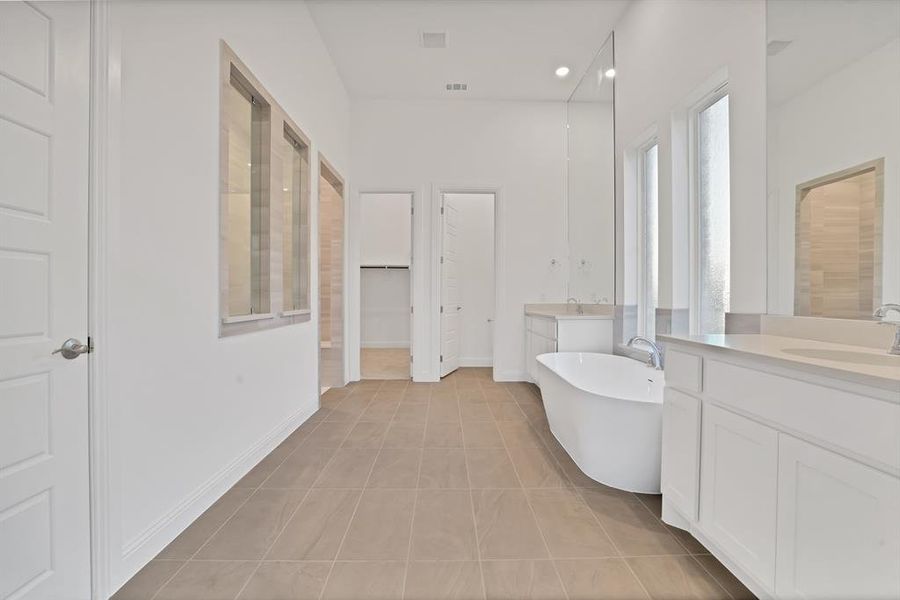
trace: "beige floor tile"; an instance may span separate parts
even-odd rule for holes
[[[340,447],[342,443],[354,425],[354,421],[332,421],[326,420],[319,425],[304,441],[295,453],[300,451],[305,448],[314,447],[328,447],[335,448]]]
[[[475,600],[484,598],[480,568],[478,563],[473,561],[428,561],[426,562],[411,562],[408,567],[406,580],[404,597],[408,600]]]
[[[662,502],[662,496],[658,494],[635,494],[638,500],[647,507],[654,516],[659,519],[661,518]]]
[[[556,461],[545,448],[519,447],[511,447],[508,452],[522,484],[525,488],[558,488],[567,487],[569,483],[564,473]]]
[[[386,448],[381,450],[374,465],[367,487],[374,488],[416,488],[417,484],[421,453],[421,449],[396,449]]]
[[[478,558],[471,502],[469,492],[465,490],[421,490],[416,501],[410,556],[414,560],[473,560]]]
[[[515,421],[522,422],[526,421],[525,415],[516,402],[511,401],[509,402],[500,402],[488,404],[496,421]]]
[[[405,568],[405,562],[364,561],[366,562],[339,562],[335,563],[322,596],[323,600],[397,600],[402,597]]]
[[[554,490],[535,490],[526,491],[539,525],[553,558],[577,558],[618,556],[615,548],[589,509],[575,491],[566,489]]]
[[[399,406],[394,416],[394,422],[401,422],[422,423],[427,420],[428,401],[417,401],[415,402],[402,402]]]
[[[242,488],[233,488],[227,492],[189,526],[174,540],[160,552],[157,558],[164,559],[189,559],[238,509],[252,494],[253,490]]]
[[[624,560],[619,558],[608,559],[564,560],[556,561],[557,568],[564,585],[569,600],[635,600],[648,598],[647,594]]]
[[[504,561],[486,561],[482,562],[485,586],[488,600],[560,600],[566,598],[553,563],[548,560],[506,560]]]
[[[504,443],[497,426],[494,422],[488,421],[467,421],[462,423],[464,443],[466,448],[505,448]]]
[[[371,400],[366,393],[358,395],[354,393],[340,401],[333,406],[329,415],[325,418],[325,422],[337,422],[356,421],[368,406]]]
[[[526,420],[520,421],[498,421],[498,426],[505,442],[508,447],[530,447],[543,448],[544,446],[542,439]]]
[[[459,404],[460,408],[461,418],[464,421],[489,421],[494,420],[490,406],[492,405],[480,399],[461,399]]]
[[[261,487],[266,488],[310,488],[336,451],[336,448],[325,448],[301,446],[282,463],[265,481]]]
[[[111,600],[151,600],[155,594],[185,563],[184,561],[172,560],[153,560],[145,566],[121,588],[112,596]]]
[[[733,600],[755,600],[756,596],[748,589],[712,555],[699,555],[694,557],[701,565],[728,593]]]
[[[331,562],[263,562],[257,569],[237,600],[317,600],[322,590],[331,567]]]
[[[289,456],[293,450],[285,452],[276,448],[273,452],[266,456],[235,484],[234,488],[248,488],[252,490],[260,486],[284,461]]]
[[[288,521],[306,494],[306,490],[294,489],[260,489],[230,518],[197,553],[196,559],[228,560],[261,559]]]
[[[423,452],[418,484],[420,488],[469,488],[469,483],[466,464],[465,451],[460,449],[425,449]]]
[[[415,490],[389,490],[367,489],[363,494],[339,555],[340,560],[405,560],[408,552]]]
[[[526,418],[533,426],[538,427],[536,426],[546,427],[547,425],[546,413],[542,405],[538,404],[524,404],[520,403],[519,406]]]
[[[399,395],[396,399],[387,399],[376,396],[359,418],[363,421],[373,421],[390,422],[393,418],[400,404],[400,399]]]
[[[472,488],[517,488],[521,486],[512,463],[505,449],[466,449],[466,458],[469,477]]]
[[[426,402],[430,400],[432,393],[432,389],[429,384],[419,384],[413,383],[408,386],[404,392],[403,397],[403,402],[417,402],[424,401]]]
[[[459,423],[460,419],[459,401],[454,397],[450,398],[446,398],[438,396],[433,396],[430,402],[429,410],[427,418],[429,422]]]
[[[426,448],[462,448],[462,430],[459,422],[436,422],[432,421],[427,424],[426,428],[424,444]]]
[[[709,550],[706,548],[689,532],[673,526],[668,525],[664,523],[664,525],[669,532],[689,554],[698,555],[708,554]]]
[[[626,556],[646,556],[676,554],[684,554],[684,549],[657,518],[637,499],[611,497],[593,490],[581,490],[582,495],[622,554]]]
[[[668,556],[666,557],[642,557],[626,559],[653,600],[720,600],[727,597],[727,593],[700,565],[692,556]]]
[[[304,500],[266,556],[266,560],[331,560],[335,558],[361,494],[361,490],[327,489],[312,489]]]
[[[462,402],[486,402],[486,397],[482,387],[475,387],[458,390],[457,397]]]
[[[314,487],[321,488],[363,488],[367,479],[378,451],[369,449],[351,449],[343,448],[336,451],[328,464],[314,483]]]
[[[478,541],[482,559],[504,559],[547,558],[547,551],[523,491],[511,489],[503,490],[472,490]]]
[[[418,423],[402,422],[395,421],[390,426],[384,440],[383,445],[384,448],[422,448],[424,444],[425,422]]]
[[[410,375],[410,348],[362,348],[360,352],[360,368],[361,376],[366,379],[389,380],[401,380],[405,383]]]
[[[389,425],[389,422],[358,422],[341,445],[345,448],[364,448],[375,449],[380,448]]]
[[[255,561],[193,561],[186,564],[176,576],[158,592],[155,600],[222,600],[236,597],[238,593],[250,577],[257,564]]]
[[[560,467],[574,486],[588,488],[592,488],[600,485],[583,472],[565,451],[560,448],[560,452],[554,452],[554,447],[547,445],[551,452],[556,457]]]

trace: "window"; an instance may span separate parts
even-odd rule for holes
[[[694,169],[695,176],[694,195],[696,221],[695,254],[692,277],[694,281],[695,298],[692,308],[692,328],[696,333],[705,334],[725,333],[725,315],[730,306],[730,205],[729,98],[723,87],[696,110],[694,125],[695,136]]]
[[[269,313],[269,254],[267,241],[269,232],[268,163],[268,143],[269,113],[267,105],[233,66],[229,84],[225,88],[223,103],[223,130],[226,171],[225,178],[227,206],[226,222],[228,291],[227,316],[231,317]]]
[[[656,309],[658,305],[658,144],[654,141],[643,149],[638,157],[639,179],[638,220],[639,231],[638,244],[639,263],[638,270],[638,333],[651,339],[655,338]]]
[[[283,312],[297,314],[310,311],[309,289],[309,152],[308,145],[301,141],[301,137],[285,125],[282,149],[283,237]]]

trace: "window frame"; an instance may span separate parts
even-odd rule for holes
[[[283,259],[286,252],[286,221],[282,213],[282,305],[281,316],[290,317],[311,315],[312,299],[311,287],[312,283],[311,270],[312,270],[311,241],[312,226],[311,209],[312,169],[311,165],[312,151],[309,139],[286,115],[282,127],[283,133],[282,142],[292,142],[291,153],[300,147],[305,154],[305,171],[301,168],[300,179],[299,210],[300,216],[298,256],[291,256],[300,260],[293,267],[292,277],[305,278],[305,285],[301,289],[305,291],[305,299],[299,303],[301,307],[297,309],[297,299],[293,299],[295,306],[289,307],[285,306],[287,289],[284,285],[287,261]],[[305,263],[305,277],[302,277],[303,270],[300,266]],[[283,169],[285,157],[281,157]],[[284,174],[282,170],[280,174],[283,181]],[[293,237],[290,244],[293,246]]]
[[[690,284],[689,333],[695,335],[705,333],[699,330],[701,321],[700,315],[702,298],[701,255],[701,220],[700,197],[699,124],[700,114],[726,96],[729,96],[729,112],[728,116],[729,138],[729,167],[731,163],[731,149],[730,145],[732,116],[728,80],[721,81],[689,108],[687,117],[689,148],[688,158],[689,178],[690,232]],[[729,181],[729,204],[731,199],[730,179]]]
[[[649,138],[635,148],[636,188],[636,213],[637,266],[636,270],[637,282],[636,288],[637,298],[636,331],[638,335],[656,339],[656,310],[659,306],[659,257],[660,253],[659,232],[659,141],[655,131]],[[648,298],[648,270],[646,237],[647,211],[647,153],[656,146],[657,156],[656,174],[657,178],[656,213],[657,235],[655,246],[657,256],[656,260],[657,296],[653,305],[653,315],[649,315]],[[648,318],[652,320],[648,328]]]

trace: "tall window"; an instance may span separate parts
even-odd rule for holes
[[[268,147],[266,141],[268,125],[268,107],[235,69],[224,97],[224,135],[227,140],[227,253],[228,275],[228,316],[238,316],[268,313],[270,308],[269,298],[268,247],[267,243],[269,226],[268,173]]]
[[[695,129],[696,133],[696,191],[697,227],[695,273],[696,313],[694,329],[701,334],[725,333],[725,314],[730,309],[730,198],[729,135],[729,97],[723,90],[718,93],[696,113]]]
[[[309,299],[309,169],[308,146],[285,125],[282,149],[283,238],[283,310],[288,313],[308,311],[310,306]]]
[[[638,247],[639,263],[638,274],[639,278],[638,291],[638,334],[654,339],[655,332],[656,309],[658,305],[658,144],[654,142],[642,150],[639,157],[639,230]]]

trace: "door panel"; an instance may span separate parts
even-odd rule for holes
[[[89,34],[90,16],[88,2],[26,3],[0,1],[0,170],[0,424],[0,598],[76,600],[90,596],[88,472],[88,428],[87,356],[71,360],[50,353],[71,336],[87,342],[87,231]]]
[[[698,517],[698,488],[700,433],[700,401],[666,386],[664,392],[661,478],[662,476],[662,494],[667,501],[691,521],[696,521]]]
[[[460,340],[460,312],[462,308],[460,304],[458,251],[459,231],[459,211],[453,199],[445,195],[443,204],[442,227],[441,288],[441,378],[459,368]]]

